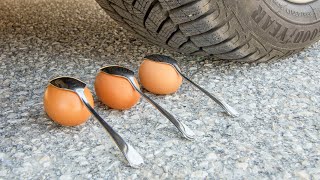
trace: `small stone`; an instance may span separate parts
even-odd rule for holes
[[[204,161],[200,163],[199,166],[199,167],[206,168],[208,167],[209,163],[208,161]]]
[[[192,122],[198,125],[202,124],[202,121],[198,120],[196,120],[192,121]]]
[[[305,180],[309,180],[310,179],[310,175],[304,170],[300,170],[302,171],[299,171],[295,173],[296,175],[297,176],[302,179]]]
[[[246,170],[248,166],[248,164],[244,162],[240,163],[237,163],[236,166],[241,169]]]
[[[152,154],[147,154],[145,157],[148,159],[150,159],[154,157],[154,155]]]
[[[179,154],[175,151],[169,150],[168,149],[165,153],[166,156],[171,156],[177,154]]]
[[[209,160],[216,160],[218,158],[216,154],[212,152],[212,153],[207,154],[206,159]]]
[[[132,174],[130,177],[130,179],[137,179],[138,175],[136,174]]]
[[[208,173],[204,171],[196,171],[191,174],[191,178],[197,178],[195,179],[201,178],[202,179],[207,177],[208,175]]]
[[[254,116],[250,115],[244,114],[240,117],[243,119],[248,122],[250,122],[254,120]]]
[[[0,160],[3,160],[5,158],[6,154],[1,152],[0,153]]]
[[[46,162],[50,162],[50,157],[48,156],[43,156],[39,161],[40,164],[42,164]]]
[[[72,176],[67,174],[61,176],[60,175],[59,180],[73,180]]]
[[[8,173],[9,172],[5,169],[1,169],[0,172],[0,177],[5,177]]]

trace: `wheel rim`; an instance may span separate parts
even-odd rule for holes
[[[302,4],[304,4],[309,3],[314,1],[316,0],[286,0],[293,3]]]

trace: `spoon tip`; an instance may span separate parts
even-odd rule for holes
[[[238,111],[235,110],[235,109],[228,105],[227,108],[227,114],[228,114],[233,117],[238,117],[240,114],[239,115]]]
[[[194,140],[196,135],[195,134],[189,127],[183,124],[184,130],[182,133],[185,138],[189,140]]]
[[[188,136],[184,136],[187,140],[191,140],[189,141],[195,140],[195,135],[191,136],[189,134]]]
[[[127,149],[125,153],[124,154],[128,162],[128,165],[134,168],[138,168],[142,166],[144,163],[144,161],[141,155],[129,144],[127,144]]]
[[[136,168],[137,169],[142,167],[144,163],[143,159],[142,161],[138,162],[133,162],[135,163],[129,162],[128,161],[128,165],[133,168]]]

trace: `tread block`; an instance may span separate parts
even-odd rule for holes
[[[250,51],[250,46],[247,44],[245,44],[245,45],[238,49],[234,51],[231,51],[231,52],[219,55],[220,54],[215,55],[216,57],[224,59],[228,59],[229,60],[242,58],[249,55],[251,53],[253,53],[253,51]]]
[[[134,5],[134,14],[139,18],[144,19],[149,8],[151,8],[150,5],[151,7],[153,3],[157,1],[147,0],[137,0]]]
[[[126,3],[131,5],[136,1],[133,0],[122,0]]]
[[[111,6],[108,1],[102,0],[96,0],[96,1],[103,9],[113,12],[115,12],[113,8]]]
[[[260,51],[257,51],[257,47],[252,46],[249,42],[247,43],[246,43],[241,46],[240,46],[229,52],[221,54],[216,54],[216,58],[217,57],[225,59],[239,59],[244,58]],[[250,42],[252,40],[251,38]]]
[[[140,31],[145,34],[148,35],[152,35],[156,36],[156,34],[154,34],[146,29],[142,26],[141,26],[138,24],[126,19],[123,20],[127,23],[127,24],[133,28],[138,30],[139,31]]]
[[[207,56],[211,55],[206,52],[202,50],[198,50],[200,51],[197,51],[191,54],[191,55],[200,56]]]
[[[234,28],[231,27],[230,23],[232,23],[232,21],[237,21],[233,19],[233,20],[229,21],[231,22],[225,21],[228,22],[218,29],[215,29],[215,28],[205,33],[200,34],[195,36],[191,36],[190,38],[192,42],[194,42],[197,46],[202,47],[214,45],[222,42],[231,37],[236,33]]]
[[[186,52],[191,53],[195,52],[199,50],[200,49],[196,46],[190,41],[189,41],[185,43],[179,48],[180,53],[181,52]]]
[[[175,32],[168,42],[168,45],[173,47],[178,48],[184,43],[188,41],[188,38],[185,37],[181,32],[182,31],[179,31]]]
[[[169,10],[182,6],[188,3],[198,1],[196,0],[159,0],[159,1],[163,7],[164,9]]]
[[[235,49],[237,47],[233,46],[236,44],[234,43],[239,43],[236,45],[241,45],[241,43],[243,42],[239,41],[239,37],[240,36],[236,35],[234,37],[226,39],[226,40],[218,44],[210,46],[204,47],[203,46],[203,50],[210,54],[220,54],[229,52]]]
[[[112,8],[121,16],[126,19],[128,19],[132,21],[134,20],[133,16],[129,12],[122,8],[116,5],[112,4],[111,3]]]
[[[156,4],[152,10],[151,11],[148,17],[145,22],[146,28],[152,31],[157,32],[160,27],[162,24],[167,18],[168,17],[166,13],[162,10],[162,8],[160,4]]]
[[[219,13],[218,11],[214,11],[214,12],[206,16],[196,20],[186,23],[179,25],[180,28],[183,33],[187,36],[191,36],[200,34],[208,31],[212,29],[216,28],[222,23],[226,22],[226,20],[222,20],[219,18],[220,21],[217,21],[218,15],[219,17]]]
[[[123,22],[123,20],[122,16],[121,16],[115,12],[114,12],[104,9],[109,16],[113,19],[118,22],[121,21],[119,22]]]
[[[174,25],[171,20],[167,21],[163,24],[163,25],[161,29],[158,34],[159,34],[160,38],[162,38],[164,41],[165,42],[169,39],[172,34],[177,31],[177,27],[175,26]]]
[[[194,2],[181,7],[170,11],[170,16],[172,20],[175,24],[179,24],[191,21],[196,19],[203,15],[209,11],[211,11],[214,5],[215,4],[213,0],[201,0],[199,1],[194,1]]]
[[[125,2],[124,4],[125,8],[130,14],[134,15],[135,11],[134,13],[134,7],[130,4],[132,3]]]
[[[113,4],[118,6],[122,8],[123,9],[125,9],[125,6],[122,0],[107,0]]]

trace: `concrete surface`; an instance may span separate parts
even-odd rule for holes
[[[138,40],[121,28],[104,13],[93,0],[0,0],[0,119],[0,179],[161,179],[183,178],[188,179],[218,178],[227,179],[320,179],[320,107],[320,62],[319,43],[298,54],[286,59],[260,64],[252,64],[215,62],[204,59],[195,59],[166,51]],[[95,99],[97,111],[142,154],[146,165],[138,170],[127,167],[121,154],[93,118],[83,125],[76,127],[62,127],[52,122],[44,113],[42,100],[44,91],[49,79],[61,75],[67,75],[79,78],[86,82],[92,91],[95,75],[100,67],[110,64],[120,64],[136,71],[143,56],[152,53],[163,53],[177,58],[183,70],[195,81],[210,91],[225,99],[242,114],[239,118],[231,118],[224,114],[220,108],[201,93],[185,82],[177,93],[169,96],[150,96],[182,120],[194,130],[198,137],[194,142],[184,140],[173,126],[145,100],[141,100],[136,106],[129,110],[123,111],[110,110]]]

